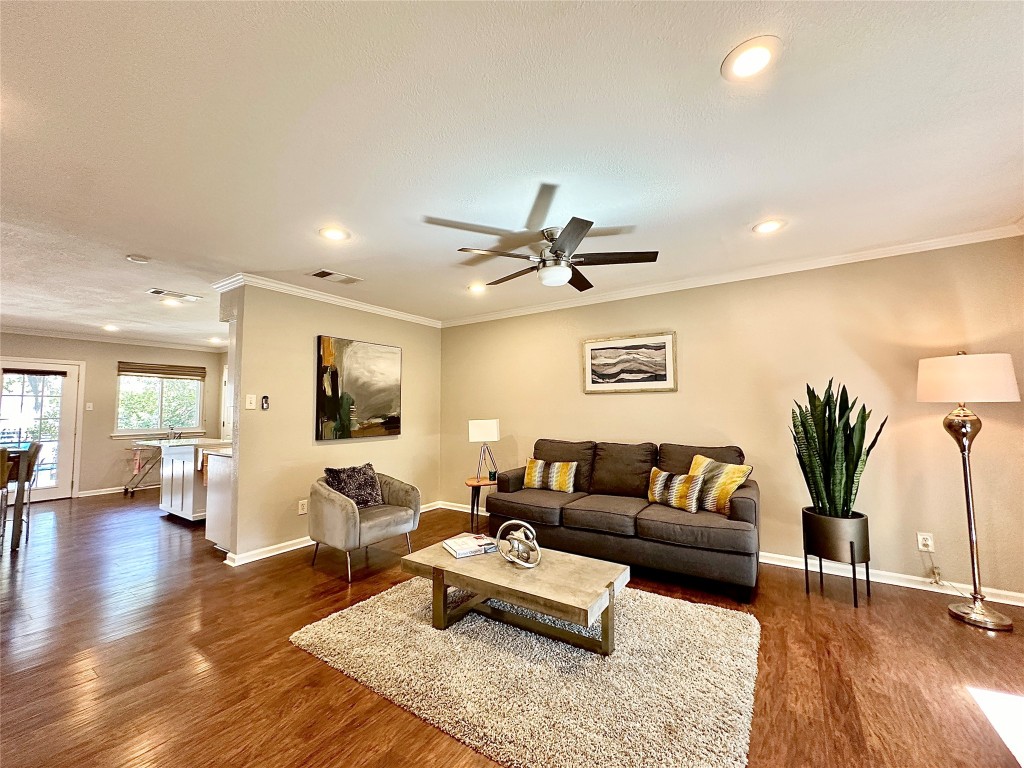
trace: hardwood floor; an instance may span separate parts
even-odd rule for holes
[[[354,584],[344,582],[344,556],[323,546],[314,569],[308,548],[232,569],[204,538],[202,526],[176,522],[158,512],[154,490],[130,500],[109,496],[34,505],[31,540],[13,558],[5,543],[0,569],[0,763],[6,768],[76,766],[490,766],[495,764],[289,644],[292,631],[405,580],[398,566],[405,540],[370,548],[369,564],[354,556]],[[749,763],[753,766],[1015,766],[1015,761],[970,697],[966,685],[1024,695],[1024,609],[1007,607],[1019,627],[1013,634],[987,634],[946,617],[947,596],[881,585],[854,611],[846,578],[826,577],[825,593],[805,596],[802,572],[762,565],[760,588],[749,606],[667,575],[634,571],[633,587],[753,612],[763,625]],[[437,511],[424,514],[412,545],[418,549],[464,528],[465,513]]]

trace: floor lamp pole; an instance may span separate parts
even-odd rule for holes
[[[981,429],[982,423],[979,417],[960,403],[958,407],[944,418],[943,425],[959,446],[962,460],[972,572],[973,589],[971,602],[958,602],[949,605],[948,610],[953,617],[972,625],[992,630],[1012,630],[1012,620],[1003,614],[985,607],[984,596],[981,592],[981,583],[970,462],[970,450],[974,439]]]

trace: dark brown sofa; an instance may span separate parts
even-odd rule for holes
[[[748,479],[731,498],[729,516],[703,510],[695,514],[648,502],[647,493],[651,468],[656,466],[667,472],[686,474],[696,453],[723,462],[743,464],[744,454],[737,446],[709,447],[648,443],[632,444],[576,442],[542,439],[536,442],[533,457],[546,461],[577,461],[573,493],[523,488],[525,466],[498,474],[497,491],[488,496],[486,502],[491,536],[508,519],[524,520],[534,526],[540,545],[612,561],[722,581],[753,589],[756,585],[758,569],[759,493],[757,483]]]

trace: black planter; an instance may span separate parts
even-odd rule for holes
[[[864,514],[856,512],[849,518],[832,517],[816,513],[813,508],[805,507],[802,511],[802,517],[806,590],[809,594],[809,578],[807,557],[811,555],[819,558],[819,575],[820,585],[823,589],[823,577],[822,560],[826,559],[838,562],[850,563],[852,572],[854,605],[858,606],[858,599],[856,579],[856,564],[864,563],[867,588],[867,594],[870,598],[870,579],[868,562],[870,557],[868,518]]]

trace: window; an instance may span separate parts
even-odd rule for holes
[[[118,393],[116,430],[120,432],[175,431],[200,429],[202,421],[202,387],[206,369],[180,366],[159,366],[120,362],[118,368]]]

